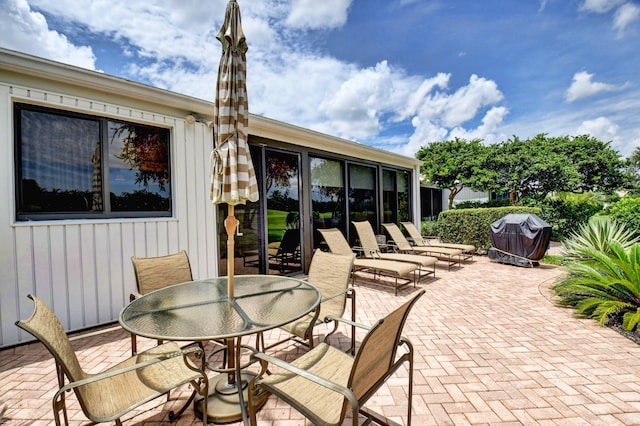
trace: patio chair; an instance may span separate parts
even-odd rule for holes
[[[384,223],[383,226],[389,234],[394,245],[399,252],[410,253],[414,253],[436,257],[440,260],[447,262],[449,271],[453,265],[457,264],[460,266],[462,258],[462,251],[463,250],[443,247],[421,246],[412,246],[405,237],[399,227],[393,223]]]
[[[435,266],[438,260],[437,258],[429,256],[392,252],[383,252],[379,249],[379,245],[372,227],[368,221],[360,221],[362,222],[353,221],[352,223],[357,232],[361,247],[356,248],[362,252],[365,258],[391,260],[416,264],[419,271],[418,273],[419,277],[433,275],[435,278]],[[431,266],[432,270],[424,270],[422,269]]]
[[[458,249],[462,250],[462,254],[463,260],[472,259],[476,249],[474,245],[469,244],[447,243],[442,243],[435,237],[423,236],[413,222],[401,222],[401,223],[407,232],[414,245],[421,246],[444,247]]]
[[[191,383],[195,390],[192,396],[177,414],[170,413],[171,420],[177,418],[190,403],[196,393],[208,396],[208,381],[205,372],[197,367],[187,356],[192,353],[201,358],[203,355],[201,347],[193,346],[181,349],[175,342],[168,342],[125,360],[99,373],[87,373],[81,367],[70,340],[58,319],[48,306],[32,295],[28,295],[35,303],[34,311],[30,318],[16,322],[17,326],[31,334],[45,345],[54,358],[55,362],[59,388],[52,399],[55,422],[57,426],[61,425],[60,411],[62,411],[65,424],[69,424],[65,401],[65,394],[73,389],[84,415],[95,423],[116,421],[117,426],[121,424],[121,417],[137,407],[160,396],[184,384]],[[202,417],[205,424],[206,414]],[[68,381],[65,385],[65,375]]]
[[[280,327],[292,335],[290,338],[276,342],[267,347],[262,346],[266,350],[292,339],[300,340],[310,348],[314,348],[313,330],[317,325],[334,322],[333,328],[325,337],[324,341],[328,343],[329,337],[337,331],[339,324],[338,319],[344,315],[346,309],[347,299],[351,299],[351,321],[355,322],[356,307],[355,302],[355,290],[349,286],[349,281],[353,264],[354,255],[340,255],[316,250],[313,256],[308,274],[308,281],[315,286],[321,292],[321,302],[318,309],[295,321]],[[351,326],[351,345],[348,351],[353,353],[355,349],[355,326]]]
[[[422,289],[418,294],[379,321],[369,330],[355,356],[353,357],[325,343],[320,344],[291,363],[286,362],[260,352],[252,354],[252,359],[260,361],[261,370],[257,377],[249,384],[249,417],[252,425],[256,425],[256,403],[265,392],[273,393],[281,400],[289,404],[316,425],[342,425],[347,413],[351,411],[353,425],[358,425],[359,413],[365,415],[368,419],[380,424],[388,424],[385,418],[362,407],[376,392],[404,363],[408,363],[408,398],[407,425],[411,424],[413,381],[413,347],[409,340],[401,336],[402,330],[410,310],[424,293]],[[271,366],[277,366],[278,370],[269,375],[265,375]],[[398,356],[398,346],[404,346],[402,354]]]
[[[300,263],[300,229],[286,229],[280,242],[270,244],[268,248],[269,260],[275,260],[281,273],[284,272],[285,268],[291,263]]]
[[[388,260],[359,258],[355,257],[354,261],[352,275],[352,283],[355,284],[355,272],[360,271],[365,271],[373,273],[375,282],[377,275],[386,275],[394,278],[394,291],[397,296],[398,289],[411,283],[411,279],[405,282],[399,281],[410,273],[413,273],[413,282],[414,288],[416,283],[416,271],[418,268],[415,264],[411,263]],[[332,253],[340,254],[349,256],[354,254],[349,244],[340,230],[336,228],[318,229]]]
[[[143,257],[131,257],[136,280],[137,292],[130,294],[130,302],[139,296],[164,287],[193,280],[189,259],[186,251],[183,250],[177,253],[164,256],[141,258]],[[131,340],[132,356],[137,353],[137,342],[136,335],[131,334]],[[158,344],[163,343],[158,340]]]

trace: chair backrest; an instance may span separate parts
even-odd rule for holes
[[[278,249],[279,253],[284,254],[290,254],[294,253],[298,250],[301,241],[300,236],[300,229],[287,229],[283,235]]]
[[[76,354],[64,329],[59,320],[49,307],[34,296],[30,294],[27,296],[34,301],[34,312],[28,319],[17,321],[16,325],[20,328],[28,332],[45,345],[70,381],[75,381],[83,379],[89,376],[82,369],[78,361]]]
[[[355,256],[351,253],[348,255],[340,255],[316,250],[312,259],[308,275],[308,281],[312,284],[317,287],[321,294],[322,300],[320,307],[320,312],[318,318],[323,319],[327,316],[342,316],[345,310],[347,297],[346,290],[348,286],[353,262]]]
[[[396,224],[392,223],[384,223],[383,226],[387,231],[394,242],[397,245],[398,249],[402,251],[411,250],[411,245],[405,237],[400,229]]]
[[[327,229],[320,229],[318,230],[322,235],[332,253],[344,255],[352,255],[353,252],[349,244],[344,236],[340,230],[336,228],[331,228]]]
[[[422,234],[421,233],[415,225],[411,222],[401,222],[407,232],[411,238],[414,242],[414,244],[419,246],[424,245],[423,240]]]
[[[365,257],[377,257],[377,254],[379,254],[378,243],[375,234],[371,225],[368,221],[360,221],[362,222],[352,221],[357,233],[360,243],[363,248],[363,252]]]
[[[364,338],[356,355],[347,387],[352,388],[358,400],[371,391],[389,373],[396,359],[397,349],[399,345],[403,328],[410,310],[425,292],[421,290],[418,294],[393,311],[374,325]]]
[[[140,294],[146,294],[152,291],[172,285],[185,282],[192,281],[192,272],[187,254],[184,250],[177,253],[165,256],[143,258],[137,257],[132,257],[132,261],[136,278],[137,289]]]

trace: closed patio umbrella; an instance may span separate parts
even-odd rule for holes
[[[213,204],[227,203],[228,207],[228,215],[224,222],[228,238],[227,251],[228,295],[230,300],[234,295],[234,237],[239,223],[234,214],[234,206],[249,201],[255,202],[259,198],[256,177],[247,141],[248,119],[248,101],[246,87],[246,52],[248,48],[242,28],[240,10],[236,0],[228,0],[224,22],[216,37],[222,43],[222,54],[219,66],[214,109],[214,130],[215,148],[211,154],[212,169],[210,198]]]
[[[255,202],[259,199],[256,177],[248,145],[248,103],[246,87],[246,52],[248,48],[242,28],[240,10],[236,0],[229,0],[226,9],[224,22],[216,37],[222,43],[222,53],[219,65],[214,108],[214,133],[215,147],[211,154],[211,177],[210,198],[213,204],[227,203],[228,211],[224,224],[227,235],[227,288],[229,303],[234,299],[234,256],[235,236],[239,223],[235,216],[234,206],[249,201]],[[229,374],[228,389],[220,383],[220,393],[237,392],[240,406],[244,405],[242,392],[233,374]],[[228,367],[232,369],[239,364],[239,351],[234,350],[234,339],[227,339]],[[214,413],[214,417],[229,418],[234,414],[224,413]],[[228,407],[223,404],[231,413],[235,411],[233,404]],[[244,411],[240,409],[245,424],[246,418]],[[215,407],[209,400],[209,407]]]

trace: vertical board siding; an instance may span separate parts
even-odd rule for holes
[[[10,208],[0,210],[2,265],[0,288],[0,348],[32,340],[31,336],[21,332],[14,324],[16,320],[28,318],[33,310],[33,303],[25,297],[31,292],[51,306],[67,331],[76,330],[117,321],[120,310],[128,303],[129,295],[136,288],[131,256],[146,257],[164,255],[187,249],[195,278],[202,278],[218,275],[214,207],[208,202],[209,156],[212,146],[212,130],[204,123],[186,124],[184,115],[174,117],[101,102],[0,83],[0,134],[3,141],[0,150],[4,174],[0,187],[2,198],[12,200]],[[39,104],[51,107],[171,127],[171,150],[173,218],[53,221],[15,222],[12,114],[14,101]]]

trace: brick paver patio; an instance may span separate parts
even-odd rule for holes
[[[573,318],[572,311],[554,306],[548,288],[562,271],[558,267],[546,266],[530,269],[492,263],[485,257],[476,257],[474,261],[450,272],[438,267],[437,276],[420,284],[427,292],[414,308],[403,333],[412,340],[416,351],[413,425],[530,425],[640,425],[640,346],[609,329],[601,327],[592,321]],[[31,344],[0,351],[0,407],[7,407],[0,424],[52,425],[51,398],[55,391],[55,368],[52,360],[41,344]],[[121,330],[86,340],[77,346],[81,364],[95,372],[129,355],[129,337]],[[413,288],[407,286],[395,298],[391,289],[364,284],[357,286],[357,321],[370,324],[415,293]],[[401,369],[367,406],[402,424],[406,423],[406,370]],[[168,411],[186,398],[189,392],[187,387],[172,393],[172,401],[161,398],[124,417],[125,424],[166,424]],[[259,424],[267,426],[306,425],[300,414],[272,396],[259,414]],[[299,356],[305,349],[292,343],[276,348],[274,354],[289,359]],[[86,424],[75,399],[71,394],[68,405],[72,424]],[[199,423],[189,408],[176,424],[185,425]],[[267,338],[278,338],[275,331]]]

